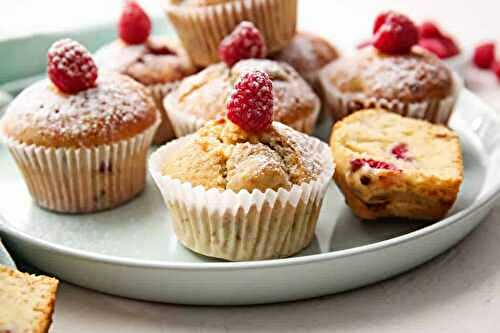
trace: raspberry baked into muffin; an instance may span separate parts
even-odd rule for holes
[[[209,256],[235,261],[277,258],[293,255],[309,245],[312,240],[322,201],[334,168],[328,146],[317,139],[308,136],[278,122],[272,122],[273,98],[273,83],[265,72],[254,71],[243,75],[236,85],[227,104],[227,116],[207,123],[195,133],[167,144],[151,156],[151,172],[172,215],[176,234],[180,242],[193,251]]]
[[[48,70],[49,80],[42,80],[25,89],[10,105],[1,121],[1,132],[10,151],[22,173],[34,200],[42,207],[55,211],[77,213],[92,212],[117,206],[133,197],[144,189],[147,152],[160,120],[159,114],[146,88],[129,77],[113,73],[102,73],[98,76],[96,65],[87,50],[75,41],[66,39],[56,42],[50,49],[48,55]]]
[[[201,66],[206,66],[219,61],[218,50],[220,42],[242,21],[253,21],[263,34],[270,53],[277,52],[286,46],[294,36],[296,30],[297,12],[297,0],[164,0],[166,4],[165,8],[167,16],[177,32],[184,46],[195,64]]]
[[[433,123],[447,124],[449,118],[453,110],[458,93],[458,82],[446,65],[434,55],[415,45],[418,41],[418,30],[410,20],[402,15],[391,12],[377,19],[374,29],[375,33],[372,45],[363,48],[353,55],[334,62],[321,71],[320,76],[321,85],[325,94],[326,106],[334,120],[338,120],[355,111],[371,107],[383,108],[408,117],[428,120]],[[381,24],[381,18],[386,20]]]
[[[458,136],[452,131],[441,125],[431,124],[425,121],[407,118],[384,110],[371,109],[357,112],[336,123],[331,138],[331,146],[336,166],[334,179],[346,198],[347,203],[356,215],[364,219],[373,219],[385,217],[401,217],[414,219],[437,220],[445,216],[456,200],[463,177],[463,163]]]
[[[135,2],[127,2],[121,17],[119,27],[119,39],[99,49],[95,55],[96,62],[101,70],[114,71],[128,76],[143,84],[150,92],[162,118],[161,123],[153,140],[153,144],[161,144],[176,137],[163,105],[163,98],[177,86],[179,81],[197,71],[179,41],[173,38],[163,37],[150,37],[151,24],[149,17]]]

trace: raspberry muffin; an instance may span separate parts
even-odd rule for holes
[[[22,173],[35,202],[42,207],[59,212],[76,213],[92,212],[114,207],[129,200],[142,191],[145,184],[146,159],[149,147],[160,120],[159,115],[149,93],[141,84],[126,76],[112,73],[102,73],[97,79],[97,69],[86,49],[76,42],[66,39],[55,43],[49,50],[48,74],[50,80],[42,80],[25,89],[9,106],[1,122],[1,132],[10,151]]]
[[[203,255],[235,261],[278,258],[293,255],[309,245],[313,238],[315,227],[324,195],[334,168],[328,146],[320,141],[272,120],[272,82],[264,72],[252,72],[242,76],[229,100],[227,117],[208,122],[194,134],[169,143],[154,153],[151,158],[151,172],[171,212],[177,237],[184,246]]]
[[[438,220],[445,216],[456,200],[463,178],[463,164],[459,139],[455,133],[442,125],[431,124],[425,121],[401,117],[400,115],[382,110],[373,109],[356,112],[335,124],[330,142],[336,167],[334,179],[346,198],[347,203],[356,215],[363,219],[374,219],[386,217],[400,217],[413,219]]]
[[[355,54],[341,59],[327,66],[320,74],[321,85],[325,94],[326,106],[336,121],[355,111],[371,107],[377,107],[389,110],[405,116],[427,120],[434,123],[447,124],[457,98],[458,88],[458,82],[445,64],[432,54],[417,46],[418,40],[418,28],[406,17],[400,14],[389,12],[380,15],[375,22],[372,46],[368,46],[361,49]]]
[[[179,41],[173,38],[163,37],[149,37],[149,31],[142,32],[142,36],[137,36],[141,31],[141,18],[149,23],[149,18],[135,2],[127,2],[124,12],[120,21],[119,39],[99,49],[95,55],[96,62],[101,70],[114,71],[128,76],[143,84],[150,92],[162,118],[161,123],[153,140],[153,144],[161,144],[176,137],[163,105],[163,98],[172,91],[179,81],[197,71]],[[131,12],[136,14],[130,19]]]
[[[292,66],[316,91],[319,91],[318,72],[325,66],[338,58],[339,54],[336,48],[330,43],[322,37],[306,32],[298,32],[287,46],[279,52],[270,57],[275,60],[285,62]]]
[[[167,16],[177,32],[183,44],[194,63],[200,66],[206,66],[219,61],[218,50],[219,44],[241,21],[252,21],[262,32],[269,48],[270,53],[277,52],[286,46],[294,36],[296,30],[297,12],[297,0],[164,0],[166,4],[165,8]]]
[[[281,122],[299,131],[306,133],[312,133],[320,108],[320,101],[309,86],[291,66],[285,63],[262,59],[248,59],[237,62],[232,68],[223,63],[212,65],[200,72],[182,81],[178,88],[166,97],[164,103],[175,132],[178,137],[192,133],[203,126],[206,122],[226,114],[226,103],[234,84],[243,74],[257,70],[263,71],[268,74],[273,83],[274,95],[274,108],[273,117],[275,121]]]

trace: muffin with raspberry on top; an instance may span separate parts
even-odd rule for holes
[[[117,72],[128,76],[145,85],[152,95],[156,105],[162,117],[162,121],[154,139],[154,144],[161,144],[176,137],[163,105],[163,98],[175,88],[179,81],[197,71],[186,52],[178,40],[170,37],[156,36],[150,36],[151,28],[151,23],[150,19],[141,7],[135,1],[127,1],[120,18],[118,26],[119,39],[99,49],[95,55],[96,62],[100,69]]]
[[[2,119],[0,128],[7,146],[23,175],[34,201],[42,207],[59,212],[70,213],[86,213],[115,207],[131,199],[142,191],[145,185],[146,159],[149,147],[160,121],[160,116],[149,93],[145,87],[129,77],[114,73],[99,73],[93,59],[85,48],[75,41],[64,39],[53,44],[48,53],[48,79],[40,81],[27,88],[11,103]]]
[[[208,122],[193,134],[168,143],[152,155],[150,170],[172,215],[177,238],[187,248],[204,255],[234,261],[278,258],[293,255],[308,246],[313,239],[316,223],[326,189],[334,168],[328,145],[278,122],[273,122],[274,83],[265,71],[251,71],[242,74],[229,94],[226,116]]]
[[[404,15],[392,12],[380,14],[374,25],[374,35],[370,45],[359,50],[352,56],[342,58],[323,69],[320,74],[321,85],[326,97],[326,106],[334,120],[338,120],[356,111],[371,107],[379,107],[409,117],[428,120],[433,123],[446,124],[451,116],[458,94],[459,87],[458,82],[447,66],[434,55],[418,46],[419,36],[418,29],[412,21]]]
[[[226,115],[226,102],[234,85],[242,74],[258,70],[266,73],[273,82],[274,92],[274,119],[302,132],[309,133],[313,131],[318,115],[320,107],[319,99],[308,85],[292,67],[286,63],[263,59],[266,54],[264,41],[259,31],[250,22],[244,22],[220,44],[220,56],[223,62],[209,66],[200,72],[185,79],[181,83],[173,92],[166,97],[164,103],[178,137],[192,133],[201,127],[208,121]]]
[[[453,131],[441,125],[433,124],[421,120],[406,118],[384,110],[373,109],[359,111],[336,123],[333,129],[331,140],[331,147],[336,166],[334,178],[354,213],[361,218],[368,220],[387,217],[399,217],[412,219],[439,220],[445,216],[456,200],[463,178],[463,164],[459,138]]]

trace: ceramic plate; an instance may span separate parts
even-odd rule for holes
[[[40,269],[73,283],[108,293],[145,300],[179,303],[224,305],[265,303],[300,299],[334,293],[376,282],[407,270],[428,260],[455,244],[472,230],[489,211],[500,189],[498,166],[500,162],[500,124],[495,112],[470,93],[463,90],[450,126],[460,134],[465,164],[465,179],[457,202],[447,218],[430,225],[421,222],[400,220],[372,222],[362,222],[353,216],[333,182],[330,186],[324,203],[313,243],[303,252],[292,258],[254,262],[230,263],[207,258],[187,250],[176,241],[169,215],[154,184],[150,180],[144,193],[132,202],[118,209],[91,215],[64,215],[51,213],[34,205],[16,167],[4,147],[0,147],[0,162],[3,167],[0,176],[0,212],[6,221],[0,228],[8,246],[14,253]],[[322,128],[322,135],[329,133],[329,124]]]

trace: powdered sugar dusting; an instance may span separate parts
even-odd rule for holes
[[[65,95],[60,93],[46,80],[41,81],[23,91],[13,102],[7,111],[4,122],[10,136],[23,142],[43,144],[56,141],[73,146],[88,146],[91,142],[112,141],[123,136],[123,132],[136,132],[149,127],[155,122],[157,117],[154,105],[147,91],[140,85],[131,79],[117,74],[101,75],[96,87],[73,95]]]

